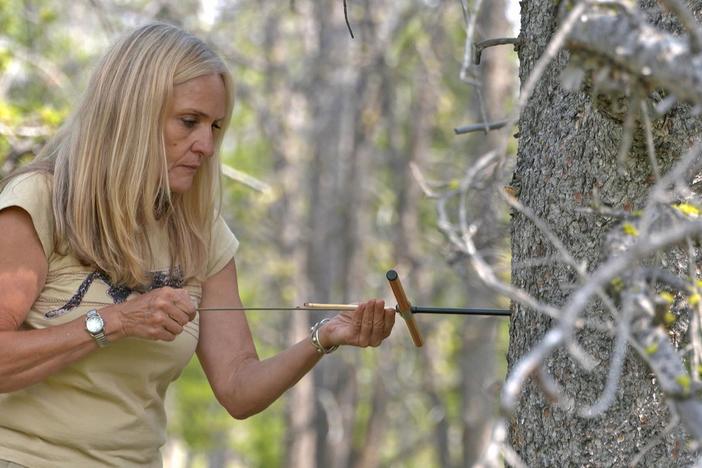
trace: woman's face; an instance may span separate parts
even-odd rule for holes
[[[168,178],[171,191],[177,193],[186,192],[192,185],[194,177],[204,159],[213,155],[216,135],[224,130],[220,128],[226,112],[226,93],[222,78],[217,74],[211,74],[192,79],[174,87],[174,94],[167,111],[164,132],[165,148],[168,166]]]

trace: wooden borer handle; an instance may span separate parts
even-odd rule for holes
[[[354,304],[347,304],[325,303],[317,303],[305,302],[303,305],[305,308],[319,310],[349,311],[357,310],[358,305]]]
[[[360,306],[357,304],[349,304],[327,303],[320,303],[304,302],[302,310],[319,310],[342,311],[352,311],[356,310]],[[396,312],[396,309],[387,307],[384,309],[388,311]]]
[[[412,339],[416,347],[420,347],[423,346],[423,339],[414,319],[412,312],[412,307],[406,296],[398,275],[395,270],[390,270],[385,274],[388,281],[397,301],[397,310],[404,320],[409,330]]]

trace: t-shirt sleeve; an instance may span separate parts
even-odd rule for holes
[[[37,172],[32,172],[12,178],[0,193],[0,210],[11,207],[19,207],[25,210],[30,216],[47,259],[53,251],[53,236],[54,226],[50,175]]]
[[[239,245],[239,241],[227,225],[222,216],[218,216],[215,222],[212,232],[206,277],[209,277],[217,273],[228,264],[230,260],[234,257]]]

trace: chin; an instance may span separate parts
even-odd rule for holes
[[[193,181],[191,180],[186,181],[182,180],[178,181],[169,182],[170,190],[172,193],[176,193],[180,194],[184,193],[188,191],[192,188]]]

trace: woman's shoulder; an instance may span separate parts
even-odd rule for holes
[[[206,278],[220,271],[235,255],[239,246],[239,241],[231,230],[221,214],[218,213],[215,217],[214,223],[212,227],[212,233],[210,241]]]
[[[1,191],[0,196],[11,197],[24,194],[34,194],[35,196],[41,193],[50,194],[52,188],[53,178],[53,174],[46,171],[35,170],[12,175],[3,181],[0,187]]]
[[[31,171],[15,175],[3,182],[0,193],[0,210],[11,207],[19,207],[30,215],[35,229],[47,257],[53,252],[54,219],[52,205],[52,187],[53,177],[50,173],[43,171]]]

